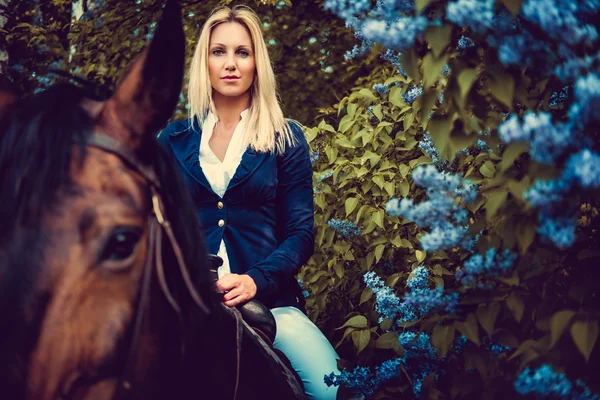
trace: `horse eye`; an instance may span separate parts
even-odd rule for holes
[[[121,261],[127,259],[133,252],[141,237],[141,230],[129,228],[119,228],[112,232],[111,236],[107,242],[102,253],[101,260],[104,261]]]

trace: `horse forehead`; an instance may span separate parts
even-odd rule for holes
[[[126,164],[116,155],[93,147],[88,147],[88,152],[82,167],[80,166],[75,159],[72,167],[74,180],[81,185],[99,192],[111,195],[124,196],[132,198],[137,205],[141,206],[146,203],[147,186],[143,177],[132,169],[128,168]]]

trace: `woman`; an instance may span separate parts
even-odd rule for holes
[[[218,272],[217,288],[223,292],[224,305],[235,306],[255,298],[270,308],[276,319],[277,331],[274,346],[285,353],[302,379],[308,396],[317,399],[335,399],[337,388],[324,385],[324,375],[338,370],[336,363],[337,355],[329,342],[303,312],[304,300],[295,276],[301,266],[310,258],[314,247],[312,173],[307,142],[299,125],[285,121],[277,100],[275,79],[257,15],[250,9],[245,7],[223,8],[215,10],[203,27],[191,64],[188,98],[191,119],[172,123],[159,135],[159,140],[174,157],[185,177],[203,227],[210,251],[219,255],[225,262]]]

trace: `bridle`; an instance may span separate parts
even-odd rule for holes
[[[128,336],[129,341],[124,366],[119,375],[111,372],[96,373],[91,375],[75,371],[63,384],[60,388],[59,398],[70,399],[79,388],[86,387],[107,379],[118,377],[118,381],[112,400],[126,400],[132,395],[135,370],[135,364],[138,353],[144,318],[144,312],[150,293],[150,284],[155,267],[160,287],[168,302],[178,316],[181,327],[182,323],[181,309],[171,291],[167,282],[162,257],[162,246],[163,234],[168,239],[174,254],[187,291],[197,307],[207,316],[211,313],[208,306],[196,289],[185,261],[182,250],[178,243],[171,225],[165,214],[164,203],[161,196],[161,186],[153,169],[141,163],[130,149],[112,137],[97,133],[93,133],[87,138],[86,145],[97,148],[115,155],[131,169],[141,175],[145,180],[150,188],[152,207],[148,217],[149,234],[148,239],[148,250],[143,270],[141,284],[137,295],[133,323],[129,329]],[[241,342],[243,331],[243,322],[238,309],[223,307],[233,313],[236,321],[236,380],[233,397],[236,400],[239,385],[241,358]]]

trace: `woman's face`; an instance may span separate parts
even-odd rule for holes
[[[217,25],[212,31],[209,46],[208,68],[211,85],[214,91],[213,96],[217,94],[227,97],[236,97],[248,93],[255,77],[255,64],[254,51],[250,35],[246,28],[237,22],[227,22]]]

